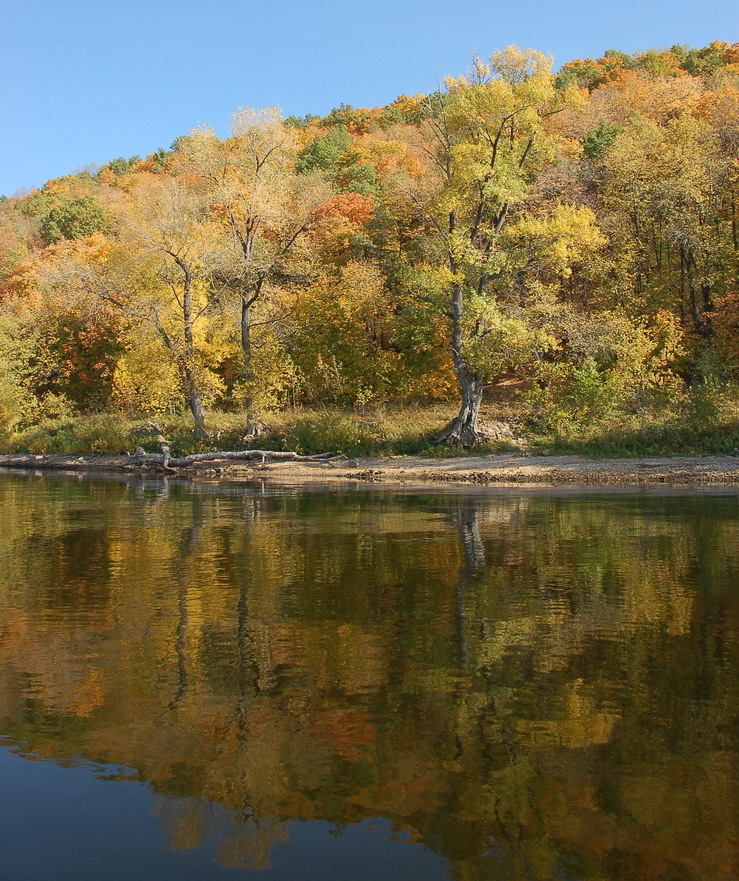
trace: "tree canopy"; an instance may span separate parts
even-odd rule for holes
[[[226,138],[205,127],[146,157],[117,158],[98,169],[50,181],[37,191],[0,202],[0,360],[6,429],[56,413],[105,408],[152,412],[190,407],[197,431],[205,434],[208,407],[244,411],[246,434],[253,433],[261,415],[290,401],[348,406],[367,403],[459,400],[460,411],[444,438],[469,445],[481,438],[477,420],[483,396],[499,382],[521,382],[539,419],[552,424],[679,399],[707,382],[730,383],[739,378],[737,190],[739,186],[739,46],[717,41],[699,49],[678,46],[631,55],[609,49],[601,58],[570,61],[557,72],[542,53],[510,47],[473,61],[470,70],[431,95],[402,95],[386,107],[365,109],[342,105],[324,117],[283,118],[278,108],[238,110]]]

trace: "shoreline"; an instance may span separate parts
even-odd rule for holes
[[[567,484],[604,485],[739,485],[739,457],[685,457],[589,459],[583,456],[528,456],[502,454],[444,459],[413,457],[351,459],[343,462],[268,462],[264,465],[250,462],[209,461],[177,469],[176,476],[196,481],[200,479],[238,482],[267,479],[277,482],[330,482],[361,481],[370,483],[423,484],[453,483],[474,485]],[[162,469],[153,464],[143,464],[126,456],[0,455],[0,469],[15,469],[83,473],[119,473],[147,476],[162,476]]]

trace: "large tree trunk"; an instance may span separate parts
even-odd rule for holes
[[[461,404],[459,413],[444,432],[436,440],[441,443],[459,444],[468,449],[484,438],[478,431],[477,426],[484,388],[484,377],[468,368],[463,355],[463,340],[462,323],[464,304],[461,286],[455,286],[452,297],[452,357],[461,393]]]
[[[192,293],[192,277],[190,268],[183,260],[177,260],[178,264],[183,272],[184,276],[183,297],[182,301],[184,325],[185,357],[185,362],[183,366],[187,388],[188,401],[194,420],[194,435],[196,439],[201,440],[207,436],[205,424],[205,412],[203,407],[197,380],[193,320]]]
[[[190,368],[186,367],[185,372],[187,388],[188,401],[194,421],[194,435],[199,440],[204,439],[207,435],[205,420],[205,412],[200,395],[195,374]]]
[[[457,373],[460,385],[462,399],[459,413],[444,432],[438,438],[439,442],[451,444],[459,444],[467,449],[484,439],[477,426],[484,388],[484,381],[482,376],[470,372],[463,366]]]
[[[244,365],[244,375],[247,387],[247,395],[245,401],[246,431],[245,438],[256,438],[260,432],[260,427],[255,418],[253,396],[254,371],[253,366],[253,351],[251,335],[251,300],[245,292],[242,296],[241,323],[241,341]]]

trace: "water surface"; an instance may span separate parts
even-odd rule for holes
[[[184,482],[107,480],[0,474],[0,881],[146,879],[443,879],[509,881],[530,879],[699,881],[730,879],[736,867],[735,788],[739,555],[739,494],[734,490],[668,492],[403,490],[346,487],[192,486]]]

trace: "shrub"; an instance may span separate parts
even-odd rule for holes
[[[700,434],[710,432],[728,418],[730,407],[729,387],[714,375],[707,375],[703,380],[692,387],[688,396],[684,412],[688,423],[692,429]]]
[[[307,420],[300,421],[283,440],[285,448],[292,449],[301,454],[307,455],[328,451],[352,455],[365,454],[375,451],[385,439],[384,432],[379,421],[360,420],[350,416],[329,412]]]

